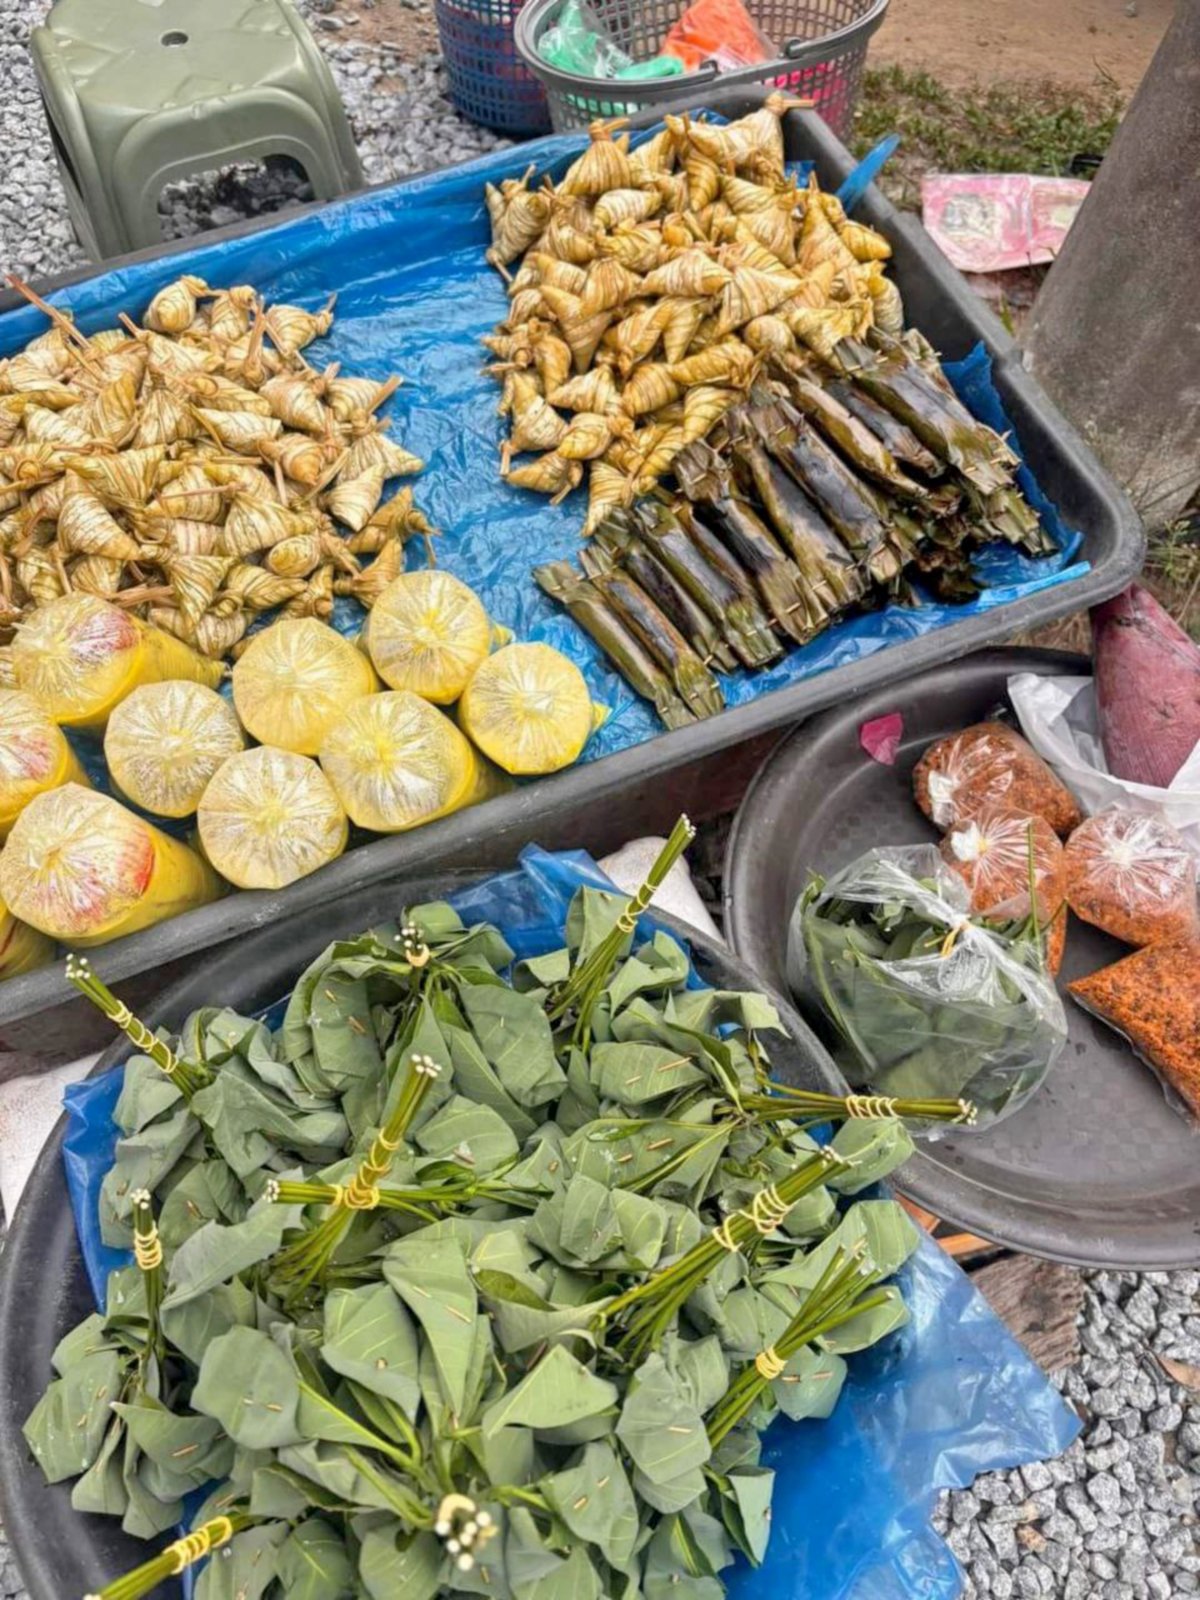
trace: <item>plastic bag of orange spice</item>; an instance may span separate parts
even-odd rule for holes
[[[1079,823],[1083,815],[1073,795],[1020,734],[1001,722],[987,720],[928,746],[913,771],[914,792],[917,804],[927,817],[944,831],[969,820],[985,807],[997,807],[1043,817],[1058,835],[1065,838]]]
[[[950,830],[942,841],[941,854],[949,866],[963,878],[971,893],[971,911],[998,921],[1024,921],[1036,907],[1039,922],[1047,924],[1058,911],[1065,896],[1063,847],[1053,828],[1043,817],[999,807],[988,807]]]
[[[941,853],[948,866],[964,880],[971,895],[970,910],[1000,924],[1030,924],[1036,908],[1036,922],[1046,942],[1046,962],[1048,971],[1056,974],[1061,963],[1066,933],[1064,851],[1056,833],[1044,818],[992,806],[951,830],[942,842]]]
[[[1110,966],[1068,985],[1070,994],[1085,1009],[1124,1035],[1137,1053],[1196,1118],[1200,1120],[1200,940],[1183,938],[1164,941],[1137,951]]]
[[[1177,938],[1200,939],[1200,918],[1197,907],[1197,872],[1195,860],[1179,833],[1161,818],[1113,806],[1086,820],[1071,835],[1064,850],[1066,897],[1073,911],[1081,918],[1124,942],[1139,947]]]

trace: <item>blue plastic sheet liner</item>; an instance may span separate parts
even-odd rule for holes
[[[764,1460],[777,1471],[771,1541],[763,1567],[754,1571],[742,1563],[725,1575],[736,1600],[957,1600],[962,1576],[952,1554],[928,1525],[938,1491],[968,1484],[976,1474],[1054,1456],[1066,1448],[1079,1431],[1078,1420],[953,1261],[926,1238],[901,1280],[912,1321],[883,1344],[850,1360],[850,1376],[834,1415],[825,1421],[777,1422],[767,1436]],[[533,845],[522,854],[520,868],[482,881],[448,897],[465,922],[490,921],[499,927],[520,960],[562,946],[569,900],[579,886],[614,887],[583,852],[550,854]],[[99,1305],[109,1270],[131,1259],[98,1241],[99,1186],[113,1159],[116,1131],[111,1121],[124,1073],[119,1067],[64,1091],[69,1124],[64,1149],[67,1178],[84,1260]],[[263,1016],[274,1027],[282,1019],[282,996]],[[638,936],[650,936],[655,919],[642,916]]]
[[[582,489],[555,508],[539,495],[510,488],[498,478],[498,449],[507,430],[495,412],[500,386],[481,370],[488,355],[479,341],[507,314],[502,278],[483,259],[490,238],[482,186],[523,173],[530,163],[557,178],[587,141],[576,134],[542,139],[282,221],[270,229],[100,274],[52,297],[89,333],[114,325],[121,310],[139,320],[152,294],[182,273],[194,273],[216,287],[249,281],[268,298],[318,307],[336,290],[338,296],[333,334],[305,351],[315,365],[338,360],[345,372],[382,379],[399,372],[406,381],[384,413],[394,418],[394,436],[429,463],[414,485],[416,501],[445,536],[437,541],[437,562],[475,588],[492,616],[521,639],[551,643],[580,664],[595,699],[612,713],[584,750],[585,762],[626,748],[663,731],[655,713],[608,667],[597,646],[532,582],[531,569],[549,560],[578,557],[585,499]],[[1060,548],[1056,555],[1034,562],[1003,545],[988,551],[977,564],[988,589],[968,605],[890,606],[839,624],[763,673],[722,676],[726,704],[739,705],[765,693],[1077,576],[1088,569],[1076,560],[1080,540],[1063,527],[1052,505],[1032,494]],[[967,361],[946,369],[969,407],[1003,432],[1011,428],[990,378],[990,363],[982,346]],[[11,353],[46,327],[43,315],[23,307],[0,318],[0,355]],[[334,615],[342,632],[356,633],[364,615],[355,602],[343,600]],[[425,563],[417,543],[409,545],[409,564]]]

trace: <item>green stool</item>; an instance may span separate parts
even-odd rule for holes
[[[72,221],[82,245],[97,260],[161,243],[158,203],[163,186],[198,172],[271,155],[287,155],[302,163],[317,196],[329,199],[363,184],[363,175],[343,107],[328,68],[308,30],[286,0],[59,0],[30,42]]]

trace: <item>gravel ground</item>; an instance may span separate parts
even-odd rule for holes
[[[1079,1325],[1082,1353],[1080,1363],[1054,1379],[1085,1421],[1083,1434],[1065,1455],[1051,1462],[978,1478],[971,1489],[944,1496],[936,1524],[969,1574],[964,1600],[988,1596],[998,1600],[1168,1600],[1200,1592],[1200,1546],[1196,1543],[1200,1485],[1200,1273],[1089,1273]],[[1156,1357],[1184,1364],[1177,1371],[1191,1386],[1170,1380]]]
[[[969,1575],[964,1597],[1000,1600],[1167,1600],[1200,1592],[1197,1498],[1200,1493],[1200,1391],[1169,1380],[1155,1355],[1192,1365],[1200,1385],[1200,1273],[1130,1275],[1089,1273],[1080,1325],[1083,1359],[1055,1380],[1086,1421],[1083,1437],[1058,1461],[980,1478],[971,1489],[943,1497],[938,1523]],[[445,96],[444,76],[436,56],[406,62],[395,45],[351,39],[352,26],[333,0],[303,0],[347,106],[369,182],[473,157],[504,142],[458,118]],[[29,277],[60,271],[85,259],[71,232],[26,48],[29,30],[47,10],[46,0],[0,0],[0,264]],[[303,201],[311,196],[301,174],[283,161],[172,187],[161,204],[165,237],[177,237]],[[23,1596],[23,1587],[6,1546],[0,1540],[0,1600]],[[417,11],[423,0],[404,0]]]
[[[396,45],[348,38],[353,29],[334,10],[333,0],[299,0],[328,59],[351,122],[368,182],[377,182],[469,159],[507,142],[459,117],[446,97],[444,72],[436,54],[405,61]],[[0,0],[0,268],[31,278],[62,271],[86,260],[69,223],[27,45],[30,30],[49,10],[47,0]],[[313,196],[302,174],[284,159],[261,167],[242,167],[167,188],[160,204],[165,238],[179,238],[250,216],[295,205]],[[424,9],[424,0],[413,0],[413,9]]]

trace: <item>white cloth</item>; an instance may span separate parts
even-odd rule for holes
[[[1031,672],[1010,677],[1007,688],[1025,737],[1075,795],[1090,816],[1112,805],[1156,816],[1174,826],[1200,861],[1200,743],[1193,751],[1168,788],[1163,789],[1115,778],[1107,770],[1101,739],[1092,677],[1044,677]]]
[[[62,1109],[62,1093],[66,1086],[86,1076],[98,1056],[90,1055],[71,1063],[48,1070],[38,1075],[14,1078],[0,1084],[0,1194],[5,1216],[11,1219],[17,1203]]]
[[[651,904],[665,910],[720,943],[725,942],[694,886],[685,858],[680,858],[672,867],[653,897]],[[599,862],[601,868],[621,890],[631,895],[641,885],[666,842],[663,838],[651,837],[631,841]]]

